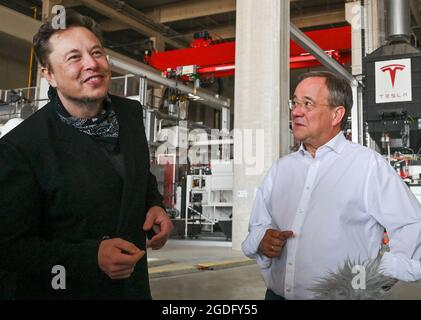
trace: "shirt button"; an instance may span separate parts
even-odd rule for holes
[[[287,288],[286,290],[287,292],[291,292],[291,288]]]
[[[291,266],[294,264],[291,262],[289,262],[288,265]]]
[[[308,190],[311,188],[308,186],[305,188]]]

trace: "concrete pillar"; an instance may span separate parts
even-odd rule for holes
[[[360,1],[355,1],[353,2],[349,2],[345,4],[345,13],[347,22],[351,25],[351,29],[352,45],[352,74],[355,75],[362,74],[362,52],[363,48],[362,43],[362,31],[363,23],[364,19],[363,8]]]
[[[362,73],[362,57],[372,52],[385,43],[386,37],[385,29],[386,27],[384,1],[380,0],[364,0],[364,6],[362,6],[360,1],[349,2],[345,4],[346,20],[352,25],[352,74],[357,75]]]
[[[36,94],[36,99],[39,100],[48,99],[48,94],[47,96],[49,86],[47,80],[42,77],[39,66],[38,64],[36,79],[36,85],[37,89]],[[61,0],[42,0],[42,23],[47,21],[53,16],[52,10],[55,5],[63,4]],[[38,102],[38,108],[42,108],[48,101],[45,100]],[[38,29],[38,28],[34,31],[34,35]]]
[[[349,2],[345,4],[346,20],[352,25],[352,74],[358,78],[363,72],[362,57],[372,52],[385,43],[385,22],[384,1],[380,0],[366,0],[363,7],[360,1]],[[371,139],[365,139],[364,132],[362,96],[361,88],[355,88],[354,97],[354,104],[351,115],[352,123],[352,140],[357,143],[364,144],[370,147],[376,146]]]
[[[154,103],[153,107],[155,108],[159,108],[160,103],[161,105],[161,100],[163,96],[164,92],[164,90],[163,86],[158,86],[153,88],[153,92],[154,100],[153,98]],[[150,37],[151,42],[152,40],[153,47],[156,51],[160,52],[164,52],[165,50],[165,42],[163,39],[163,37],[158,35],[159,36],[154,37]]]
[[[365,0],[365,23],[364,27],[365,35],[365,54],[369,54],[378,48],[385,43],[386,37],[385,27],[386,19],[384,4],[384,0]]]
[[[365,17],[364,31],[365,39],[365,49],[363,53],[364,56],[371,53],[378,48],[386,43],[386,20],[387,20],[385,8],[385,0],[367,0],[363,3],[365,3],[365,11],[364,9]],[[364,144],[370,148],[379,151],[377,146],[375,142],[367,132],[365,141],[366,140]],[[362,104],[362,93],[360,96],[361,106]]]
[[[352,75],[357,76],[362,74],[362,68],[363,46],[362,38],[364,18],[364,9],[361,5],[361,1],[355,1],[353,2],[349,2],[345,4],[345,11],[346,19],[351,26],[352,49]],[[357,88],[353,88],[354,105],[351,111],[351,122],[352,142],[363,144],[363,134],[362,111],[362,106],[358,102],[358,95]]]
[[[165,51],[165,42],[162,36],[158,35],[154,37],[150,37],[151,42],[152,40],[152,45],[155,50],[159,52],[161,52]]]
[[[252,0],[237,1],[236,20],[236,63],[235,86],[234,147],[234,178],[232,248],[236,250],[241,250],[241,244],[248,232],[248,224],[255,192],[271,165],[282,155],[289,153],[289,112],[288,108],[289,88],[289,26],[290,18],[289,1],[269,0],[256,1]]]

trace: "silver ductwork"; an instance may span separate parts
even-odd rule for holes
[[[404,41],[409,41],[410,37],[410,23],[411,19],[410,14],[410,0],[386,0],[386,4],[388,23],[388,38],[389,42]]]

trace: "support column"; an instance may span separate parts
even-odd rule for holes
[[[153,107],[158,109],[161,103],[161,99],[162,99],[164,93],[164,89],[162,86],[158,86],[153,88],[153,99],[154,105]],[[162,37],[163,36],[158,36],[154,37],[149,37],[152,42],[154,50],[158,51],[159,52],[164,52],[165,50],[165,42]]]
[[[363,53],[364,56],[368,55],[378,48],[386,43],[386,21],[385,0],[365,0],[365,23],[364,27],[365,41],[365,49]],[[375,142],[371,137],[368,132],[365,132],[364,138],[365,138],[364,144],[368,147],[374,149],[374,150],[378,149]],[[359,96],[359,101],[361,104],[361,110],[363,110],[362,100],[362,92]],[[363,126],[363,117],[361,114],[360,118]]]
[[[351,26],[352,50],[352,75],[358,77],[362,75],[362,64],[363,50],[362,39],[364,16],[364,10],[361,5],[361,1],[347,2],[345,6],[346,19]],[[362,111],[362,105],[359,100],[358,87],[352,86],[354,104],[351,113],[351,123],[352,141],[356,143],[363,144],[363,134]]]
[[[290,18],[289,1],[269,0],[256,1],[252,0],[237,1],[236,20],[236,55],[234,138],[234,172],[232,246],[234,250],[241,250],[241,244],[247,235],[249,219],[253,204],[254,195],[264,176],[275,161],[281,156],[289,153],[289,143],[290,139],[288,102],[289,94],[289,26]]]
[[[365,23],[364,27],[365,35],[365,50],[364,54],[369,54],[371,53],[385,43],[386,37],[385,29],[386,19],[384,4],[384,1],[380,0],[365,0]]]
[[[41,76],[39,65],[38,64],[36,79],[36,85],[37,89],[36,94],[36,100],[42,100],[37,103],[38,110],[44,106],[48,103],[48,93],[49,85],[46,79]],[[52,9],[55,5],[62,4],[62,0],[42,0],[42,23],[46,22],[53,16]],[[38,30],[34,30],[34,33]]]
[[[385,33],[385,21],[384,2],[380,0],[365,0],[363,7],[360,1],[349,2],[345,4],[346,12],[346,20],[352,25],[352,73],[359,81],[362,77],[363,71],[362,61],[363,57],[372,52],[385,43],[386,34]],[[352,124],[352,140],[357,143],[372,147],[375,145],[370,138],[364,135],[363,108],[362,101],[362,87],[353,87],[354,103],[351,114]]]

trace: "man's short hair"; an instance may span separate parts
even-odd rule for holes
[[[298,80],[298,84],[305,79],[315,77],[321,77],[325,79],[329,94],[328,102],[331,107],[344,106],[345,110],[345,114],[342,120],[341,129],[345,129],[348,117],[350,114],[353,103],[353,97],[352,90],[350,84],[347,80],[328,71],[311,71],[303,74],[299,76]]]
[[[62,29],[54,27],[51,20],[43,24],[33,38],[34,51],[37,59],[41,66],[51,68],[49,61],[49,55],[51,54],[52,50],[51,46],[49,42],[50,38],[56,33],[64,31]],[[75,27],[83,27],[87,29],[93,33],[99,40],[103,46],[103,41],[102,34],[101,30],[98,24],[91,18],[80,14],[75,11],[71,10],[66,10],[66,28]]]

